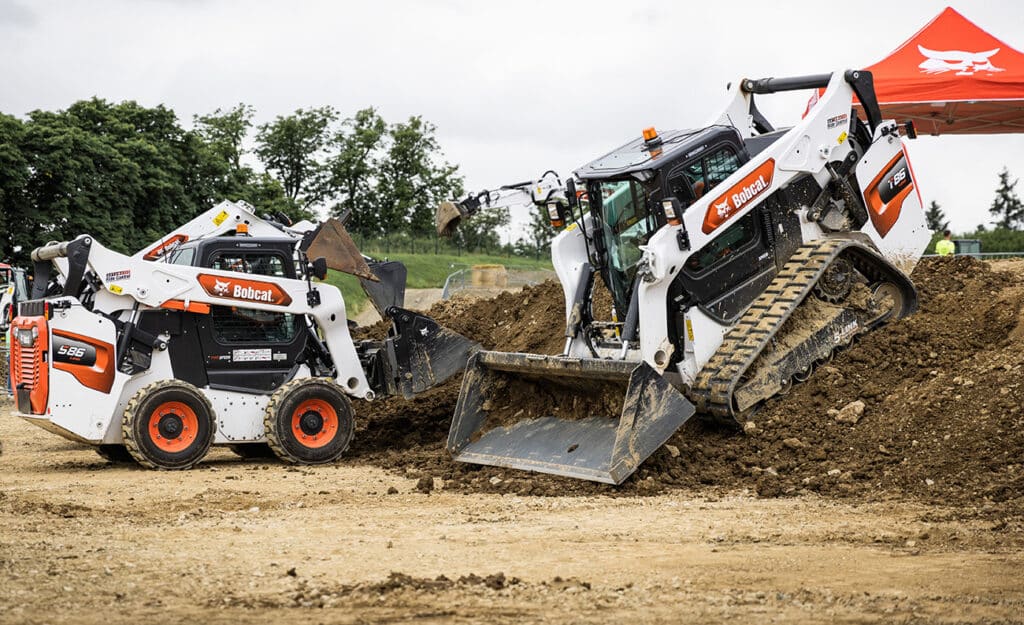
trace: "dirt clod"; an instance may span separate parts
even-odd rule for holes
[[[856,400],[849,403],[840,410],[834,415],[835,420],[840,423],[855,424],[859,422],[863,415],[865,410],[865,403],[860,400]]]

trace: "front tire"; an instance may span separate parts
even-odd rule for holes
[[[213,441],[215,428],[214,413],[211,403],[201,391],[191,384],[176,380],[166,380],[151,384],[139,390],[126,407],[122,420],[122,433],[126,449],[136,461],[147,468],[169,470],[189,469],[205,457]]]
[[[339,386],[324,378],[306,378],[292,381],[279,388],[272,396],[266,408],[264,421],[266,438],[270,447],[280,459],[297,464],[322,464],[334,462],[347,450],[354,433],[354,414],[349,399]]]

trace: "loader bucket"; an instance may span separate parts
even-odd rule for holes
[[[465,216],[459,205],[454,202],[449,201],[445,201],[440,203],[435,213],[435,219],[437,232],[439,236],[451,236],[461,219]]]
[[[366,294],[381,318],[385,318],[387,310],[392,307],[403,308],[406,287],[407,269],[400,261],[376,261],[372,260],[367,263],[370,270],[376,277],[377,281],[371,281],[364,278],[359,278],[360,285]]]
[[[442,383],[454,375],[461,374],[465,368],[468,357],[480,348],[479,344],[438,324],[427,316],[405,309],[393,307],[386,311],[387,317],[391,319],[393,326],[388,341],[389,358],[395,373],[397,390],[407,399]]]
[[[695,413],[695,407],[662,376],[645,362],[637,362],[481,351],[469,358],[447,445],[454,459],[459,461],[533,471],[619,485]]]
[[[331,218],[322,223],[314,232],[305,253],[311,259],[323,257],[329,268],[356,276],[363,279],[376,282],[380,279],[371,271],[364,258],[339,219]]]

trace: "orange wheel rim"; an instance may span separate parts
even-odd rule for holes
[[[164,452],[177,453],[186,449],[197,439],[199,432],[199,420],[194,410],[185,403],[177,401],[169,401],[161,404],[151,413],[148,424],[150,438],[156,448]]]
[[[309,399],[304,401],[293,410],[291,421],[292,432],[297,442],[307,448],[321,448],[334,440],[339,428],[339,420],[337,412],[331,404],[321,399]]]

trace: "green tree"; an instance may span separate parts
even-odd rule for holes
[[[132,251],[136,236],[136,217],[146,220],[139,224],[148,235],[148,223],[162,223],[161,206],[146,211],[146,186],[143,179],[163,178],[162,172],[149,171],[147,167],[152,159],[160,157],[143,134],[129,139],[121,139],[133,131],[126,112],[102,100],[78,101],[65,111],[52,112],[36,111],[30,113],[24,146],[33,174],[27,186],[28,197],[38,212],[39,235],[36,244],[53,239],[67,239],[83,233],[93,234],[106,246],[125,252]]]
[[[122,252],[133,252],[212,206],[217,164],[200,134],[182,129],[174,112],[162,106],[147,108],[130,101],[115,104],[95,98],[74,103],[64,111],[33,111],[25,121],[19,149],[31,172],[24,185],[25,213],[20,222],[32,229],[28,244],[18,242],[27,250],[50,239],[68,239],[83,233],[93,234],[105,245]]]
[[[215,159],[216,167],[216,191],[217,199],[246,199],[256,174],[251,167],[242,164],[242,158],[245,152],[243,144],[251,126],[254,109],[247,104],[240,104],[225,111],[219,108],[207,115],[196,115],[193,119],[196,130]]]
[[[292,218],[301,218],[307,216],[306,212],[297,210],[287,197],[281,183],[265,172],[258,173],[242,162],[246,153],[244,142],[251,128],[254,109],[250,105],[240,104],[227,110],[217,109],[212,113],[193,118],[198,133],[202,138],[213,159],[213,163],[208,174],[214,181],[215,189],[212,197],[216,200],[227,199],[233,201],[242,200],[252,205],[258,214],[273,214],[280,212]]]
[[[338,118],[335,110],[329,106],[309,109],[299,109],[289,116],[279,116],[273,121],[259,126],[256,137],[257,146],[255,151],[266,169],[281,183],[290,206],[289,214],[293,217],[308,217],[310,209],[324,199],[329,193],[325,152],[329,145],[331,137],[330,125]]]
[[[949,223],[943,211],[938,203],[933,200],[926,211],[925,215],[928,228],[933,232],[943,233],[949,227]]]
[[[510,213],[508,207],[482,207],[472,218],[462,220],[457,228],[456,235],[461,246],[470,251],[491,251],[501,246],[499,230],[510,223]]]
[[[22,151],[22,145],[24,141],[25,127],[21,121],[12,116],[0,114],[0,261],[6,260],[21,263],[25,263],[34,243],[35,229],[34,224],[40,215],[34,214],[26,194],[26,188],[31,174],[28,163]],[[15,252],[20,245],[20,250]]]
[[[996,219],[996,227],[1011,230],[1017,230],[1024,226],[1024,205],[1014,189],[1018,183],[1019,178],[1010,183],[1010,174],[1005,165],[999,176],[999,184],[996,190],[996,197],[990,207],[990,212]]]
[[[406,122],[392,125],[388,131],[389,146],[377,169],[373,199],[384,233],[407,232],[415,236],[428,236],[434,233],[434,212],[439,202],[462,194],[462,178],[458,174],[458,168],[445,162],[439,164],[435,162],[441,151],[434,135],[435,126],[415,115]]]
[[[374,198],[374,185],[380,163],[380,153],[386,138],[387,124],[373,108],[358,110],[354,116],[344,120],[339,131],[333,135],[332,146],[336,152],[328,161],[330,188],[337,201],[332,208],[332,214],[339,216],[350,210],[348,230],[366,236],[375,236],[382,233],[381,222],[375,211]]]

